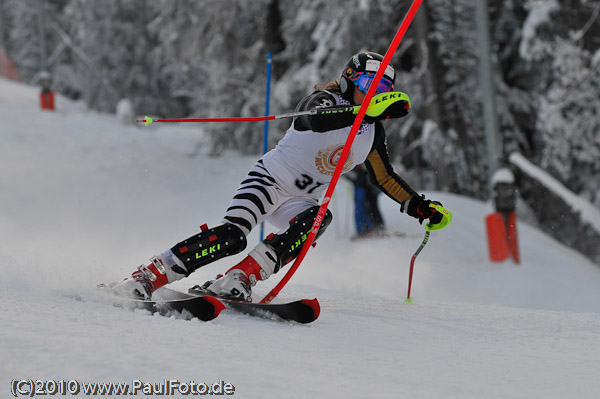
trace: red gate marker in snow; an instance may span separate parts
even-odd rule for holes
[[[516,225],[516,217],[514,211],[506,215],[500,212],[496,212],[486,216],[486,223],[490,260],[494,262],[503,262],[511,256],[516,264],[520,263]]]
[[[496,262],[503,262],[511,255],[515,263],[519,264],[518,242],[517,238],[515,208],[516,210],[516,189],[514,175],[508,168],[501,168],[494,172],[492,179],[493,190],[492,195],[496,212],[491,214],[486,217],[486,223],[489,252],[491,261]]]

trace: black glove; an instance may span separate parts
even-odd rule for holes
[[[406,209],[406,213],[411,216],[417,218],[421,224],[422,224],[425,219],[429,219],[429,223],[433,224],[437,224],[441,222],[443,218],[443,214],[439,212],[434,208],[429,206],[432,204],[444,206],[438,201],[433,201],[427,200],[422,196],[413,196],[410,200]],[[400,210],[404,212],[404,202]]]

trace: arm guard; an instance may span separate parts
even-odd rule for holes
[[[299,131],[303,131],[324,132],[339,129],[353,124],[356,115],[352,113],[341,113],[337,114],[317,115],[306,115],[294,118],[294,128]],[[297,112],[310,110],[317,108],[331,107],[337,105],[336,99],[330,94],[324,91],[316,91],[302,100],[296,108]]]

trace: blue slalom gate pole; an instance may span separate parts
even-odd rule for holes
[[[265,116],[269,116],[270,100],[270,83],[271,79],[272,59],[272,55],[270,51],[267,55],[267,63],[266,84],[265,107]],[[264,126],[263,152],[263,156],[268,150],[268,121],[264,121]],[[260,228],[260,241],[264,240],[264,221]]]

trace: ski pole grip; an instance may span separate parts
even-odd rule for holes
[[[442,219],[439,223],[435,224],[427,223],[425,226],[425,230],[430,232],[431,231],[441,230],[442,229],[449,225],[452,219],[452,214],[447,209],[442,206],[438,204],[431,203],[429,206],[433,208],[442,214]]]
[[[406,93],[400,92],[386,92],[374,96],[369,105],[366,112],[366,116],[374,118],[378,117],[382,114],[393,104],[397,102],[402,101],[406,102],[408,109],[411,107],[410,99]],[[359,107],[355,105],[355,114],[357,114]]]

